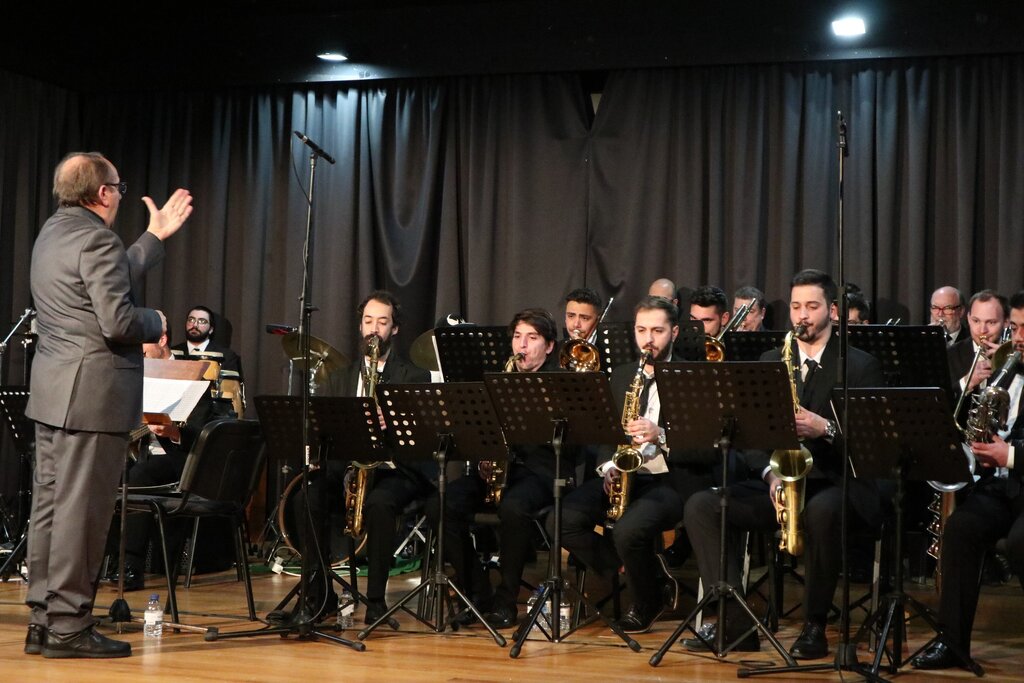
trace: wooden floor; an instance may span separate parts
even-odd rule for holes
[[[634,654],[601,626],[589,626],[560,644],[530,639],[517,660],[510,659],[508,647],[499,648],[480,627],[440,635],[430,632],[408,615],[400,617],[401,631],[378,630],[366,640],[366,651],[359,653],[333,643],[266,636],[251,639],[205,642],[201,634],[167,633],[160,641],[144,640],[137,626],[120,637],[133,645],[133,657],[119,660],[50,660],[22,654],[27,612],[23,604],[25,588],[21,580],[0,584],[0,658],[5,681],[261,681],[552,681],[710,681],[735,679],[740,665],[768,666],[781,663],[773,651],[731,657],[719,662],[709,655],[685,654],[677,644],[654,669],[647,660],[673,630],[677,620],[659,622],[653,632],[637,637],[644,650]],[[990,681],[1021,681],[1024,677],[1024,595],[1016,581],[1004,587],[985,587],[976,626],[974,653]],[[219,627],[223,632],[260,627],[245,620],[244,591],[231,572],[200,577],[191,589],[180,588],[178,593],[184,622]],[[258,614],[263,617],[295,582],[291,577],[262,572],[254,578]],[[906,681],[969,680],[974,676],[962,669],[924,675],[907,668],[898,677]],[[856,680],[855,674],[828,673],[771,675],[765,680]],[[105,583],[99,591],[96,614],[105,614],[116,593]],[[784,645],[790,645],[800,624],[786,619],[778,635]],[[127,594],[135,615],[140,617],[148,591]],[[391,581],[392,596],[400,595],[416,584],[412,579],[396,578]],[[932,590],[916,586],[911,593],[934,607]],[[924,632],[911,627],[911,649],[923,644]],[[148,586],[163,593],[159,577],[149,577]],[[788,599],[799,599],[799,588],[787,585]],[[859,656],[862,662],[871,656],[862,646]],[[830,643],[836,643],[836,630],[830,627]],[[103,627],[103,632],[112,635],[114,629]]]

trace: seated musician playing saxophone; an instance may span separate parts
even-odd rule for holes
[[[437,466],[430,462],[409,464],[383,463],[373,470],[372,484],[366,494],[362,512],[366,534],[367,574],[365,623],[372,624],[388,610],[385,594],[395,546],[396,531],[401,512],[414,500],[427,497],[434,489],[433,481]],[[399,355],[392,347],[393,337],[399,333],[402,306],[391,292],[377,290],[368,295],[358,306],[360,333],[360,360],[351,367],[336,371],[328,378],[328,396],[363,396],[370,351],[370,340],[375,335],[378,339],[377,383],[400,384],[429,382],[429,372],[417,367]],[[317,543],[326,565],[332,513],[340,512],[345,507],[346,476],[349,462],[344,454],[336,454],[313,473],[308,486],[311,516],[316,525]],[[328,578],[318,575],[310,583],[305,605],[314,617],[332,611],[338,603]],[[300,519],[305,504],[301,492],[295,496],[295,519]],[[302,561],[320,563],[312,552],[306,552]],[[312,550],[313,545],[307,541],[303,546]]]
[[[837,287],[830,276],[818,270],[803,270],[791,280],[790,325],[802,327],[794,337],[792,350],[795,390],[799,397],[796,418],[797,435],[813,456],[813,468],[807,476],[805,510],[802,516],[805,566],[804,627],[790,651],[796,659],[817,659],[829,654],[825,625],[839,576],[842,549],[840,543],[841,480],[843,472],[836,422],[831,418],[830,397],[836,383],[840,340],[834,334],[830,321],[837,311]],[[773,532],[778,528],[775,509],[780,482],[769,466],[769,453],[762,451],[737,452],[735,471],[730,474],[727,538],[730,544],[725,578],[732,586],[740,586],[743,552],[740,543],[745,530]],[[720,499],[716,492],[704,491],[693,495],[685,505],[685,522],[704,585],[711,585],[719,580]],[[850,479],[851,512],[850,529],[877,527],[883,518],[883,496],[875,482],[864,479]],[[848,357],[848,378],[850,387],[884,386],[881,364],[872,356],[851,346]],[[725,642],[733,643],[751,626],[732,600],[726,609]],[[756,632],[739,642],[736,651],[756,651],[759,646]],[[700,634],[713,643],[717,625],[707,623]],[[760,360],[775,361],[782,359],[782,348],[766,352]],[[685,647],[695,650],[707,649],[701,639],[684,640]]]
[[[603,450],[601,478],[587,480],[565,497],[562,512],[562,543],[597,575],[609,583],[623,567],[627,584],[633,595],[633,604],[618,623],[625,633],[645,633],[666,609],[674,609],[678,600],[678,585],[656,551],[656,540],[663,531],[671,530],[682,519],[683,501],[670,480],[664,429],[659,425],[660,405],[656,384],[653,380],[653,362],[672,360],[673,344],[679,331],[677,308],[666,298],[647,296],[636,305],[634,316],[634,339],[643,359],[614,367],[610,381],[613,399],[622,406],[631,398],[637,400],[635,411],[624,410],[623,421],[631,446],[640,453],[642,463],[638,470],[625,474],[626,501],[622,501],[623,476],[612,461],[623,462],[612,447]],[[598,534],[594,528],[607,522],[610,510],[614,525],[610,533]],[[553,532],[553,515],[548,515],[549,532]],[[699,488],[711,485],[708,477]]]
[[[553,503],[554,454],[550,446],[527,446],[511,445],[508,461],[498,460],[497,464],[505,468],[505,483],[497,505],[499,521],[499,551],[501,579],[496,591],[492,587],[470,539],[470,524],[475,513],[486,509],[491,475],[491,463],[482,463],[478,476],[471,474],[453,481],[448,487],[446,496],[445,539],[446,560],[454,567],[456,580],[493,628],[503,629],[515,626],[518,621],[517,601],[524,569],[533,545],[534,514]],[[528,308],[517,313],[509,325],[514,363],[508,370],[518,372],[559,371],[555,350],[556,324],[548,311],[538,308]],[[563,454],[561,477],[568,477],[575,466],[574,454]],[[427,506],[430,521],[436,530],[439,514],[437,496]],[[465,612],[463,624],[473,619],[472,612]]]
[[[1021,418],[1021,394],[1024,389],[1024,376],[1018,371],[1006,389],[1008,397],[1006,426],[992,435],[990,442],[970,444],[976,459],[979,479],[945,522],[941,543],[940,569],[942,580],[938,618],[943,628],[941,639],[911,661],[913,667],[919,669],[943,669],[967,665],[954,650],[970,658],[972,629],[978,603],[980,587],[978,579],[985,553],[1002,537],[1007,538],[1006,551],[1012,571],[1019,577],[1024,577],[1024,487],[1021,482],[1021,459],[1024,452],[1024,422]],[[1004,299],[987,290],[984,297],[973,296],[968,320],[972,336],[986,333],[986,321],[990,321],[994,335],[986,339],[998,339]],[[1024,290],[1009,299],[1009,319],[1014,351],[1024,354]],[[973,379],[962,385],[970,386],[976,383]]]

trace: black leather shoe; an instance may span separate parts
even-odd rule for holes
[[[810,622],[806,622],[802,631],[790,649],[790,654],[796,659],[818,659],[826,657],[829,651],[824,626]]]
[[[29,624],[28,626],[24,649],[25,654],[36,655],[41,654],[46,642],[46,628],[38,624]]]
[[[368,600],[366,604],[366,609],[364,617],[364,623],[368,625],[374,623],[388,611],[388,606],[383,599],[376,599],[374,600]]]
[[[760,645],[758,633],[756,631],[749,634],[731,648],[730,652],[760,652]],[[717,623],[706,623],[697,632],[710,643],[712,652],[716,646],[717,628]],[[690,651],[705,652],[710,649],[697,638],[683,639],[683,647]],[[737,635],[731,635],[727,633],[725,637],[725,646],[727,647],[737,639]]]
[[[653,625],[664,611],[664,606],[658,609],[648,613],[633,604],[627,612],[617,623],[624,633],[631,634],[645,633],[650,631]]]
[[[964,665],[960,660],[944,643],[939,642],[934,644],[922,653],[911,660],[911,664],[914,669],[931,670],[947,669],[956,667],[963,669]]]
[[[124,592],[131,592],[143,590],[145,586],[145,582],[144,573],[131,567],[125,567]],[[118,575],[115,571],[110,578],[114,584],[113,588],[117,590]]]
[[[47,631],[45,642],[42,651],[43,658],[111,658],[126,657],[131,655],[131,647],[129,643],[112,640],[96,632],[95,625],[81,631],[65,635],[58,634],[51,629]]]
[[[492,611],[488,612],[484,616],[485,621],[494,629],[507,629],[516,626],[518,622],[518,611],[516,607],[505,604],[497,604]]]
[[[717,631],[717,626],[715,623],[705,622],[698,631],[698,634],[714,648]],[[696,637],[683,639],[682,643],[684,648],[690,651],[699,652],[706,651],[710,649],[706,644]]]

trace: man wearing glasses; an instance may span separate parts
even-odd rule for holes
[[[166,323],[161,312],[136,306],[131,294],[133,282],[164,257],[163,241],[175,233],[193,211],[190,192],[178,188],[160,210],[148,196],[142,198],[149,212],[148,230],[128,250],[111,227],[126,189],[114,165],[99,153],[73,153],[64,158],[55,169],[53,193],[60,207],[43,226],[33,247],[30,276],[39,336],[26,415],[36,422],[36,449],[28,555],[30,571],[26,602],[31,611],[24,652],[51,658],[101,658],[130,656],[130,645],[98,634],[92,613],[107,531],[114,511],[115,495],[127,450],[129,432],[142,422],[143,342],[158,341]]]
[[[947,347],[952,345],[968,336],[963,327],[964,303],[963,297],[959,290],[951,286],[942,286],[932,293],[930,303],[930,324],[942,326],[946,334]]]
[[[219,344],[212,339],[214,331],[212,310],[204,305],[197,305],[190,310],[186,321],[185,329],[186,341],[172,346],[172,352],[179,352],[186,356],[198,356],[204,353],[222,353],[221,369],[231,371],[238,372],[240,381],[243,379],[240,358],[236,352],[226,346]]]

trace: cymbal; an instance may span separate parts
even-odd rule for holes
[[[434,333],[433,329],[428,329],[416,338],[410,349],[410,358],[415,365],[423,369],[430,371],[438,371],[439,369],[433,343]]]
[[[328,343],[314,336],[310,336],[310,342],[311,364],[315,366],[319,360],[323,360],[317,374],[323,377],[332,372],[350,366],[350,361],[347,356],[333,347]],[[303,360],[301,337],[300,332],[292,332],[282,336],[282,346],[287,356],[293,360]]]

